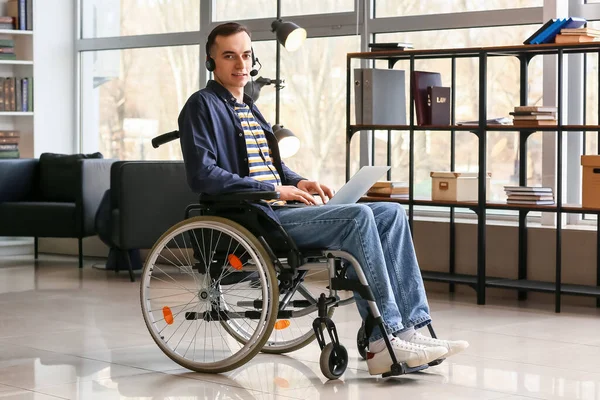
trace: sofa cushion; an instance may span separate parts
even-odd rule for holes
[[[75,203],[57,202],[39,202],[10,202],[0,203],[0,236],[27,236],[50,237],[77,237],[78,233],[76,228],[75,217],[76,208]]]
[[[77,167],[79,160],[91,158],[103,158],[101,153],[97,152],[92,154],[77,154],[69,155],[49,153],[43,153],[40,157],[39,161],[40,185],[40,193],[43,201],[56,202],[76,202],[77,189],[81,186],[77,181],[79,178]]]

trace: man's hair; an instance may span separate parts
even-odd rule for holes
[[[251,35],[249,29],[245,26],[234,22],[230,22],[219,25],[212,30],[208,36],[206,46],[206,53],[207,57],[210,57],[210,51],[212,47],[215,43],[217,36],[228,36],[233,35],[240,32],[246,32],[250,37]]]

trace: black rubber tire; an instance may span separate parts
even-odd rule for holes
[[[366,360],[367,356],[368,346],[368,338],[366,338],[366,334],[364,324],[364,322],[359,329],[357,333],[357,346],[359,353],[363,360]]]
[[[322,372],[325,377],[331,380],[335,380],[343,375],[348,365],[348,354],[346,348],[340,344],[335,348],[333,343],[328,343],[321,352],[320,361],[320,367]]]

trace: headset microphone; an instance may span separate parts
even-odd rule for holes
[[[258,75],[259,70],[262,68],[262,65],[258,59],[254,57],[254,52],[252,48],[252,68],[249,74],[250,74],[251,77],[256,77],[254,76]],[[256,65],[257,63],[259,67],[257,68],[256,69]]]

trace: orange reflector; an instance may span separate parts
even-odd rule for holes
[[[237,270],[241,270],[243,267],[241,260],[236,256],[234,254],[230,254],[229,256],[228,254],[228,260],[230,264],[233,268]]]
[[[173,315],[171,310],[168,306],[164,306],[166,307],[163,307],[163,315],[166,322],[169,325],[173,324],[174,320]]]
[[[274,329],[278,330],[282,330],[288,328],[290,325],[291,324],[289,320],[280,320],[276,322],[274,326]]]

